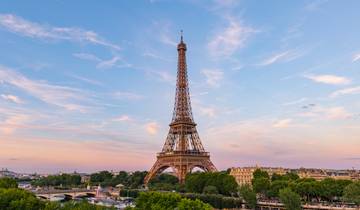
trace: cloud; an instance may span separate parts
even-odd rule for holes
[[[118,117],[114,119],[113,120],[113,121],[118,122],[127,122],[132,121],[132,118],[127,115],[123,115]]]
[[[199,110],[201,115],[204,115],[208,117],[212,118],[216,116],[216,112],[215,108],[211,107],[196,106]]]
[[[300,114],[300,116],[304,117],[315,118],[322,120],[325,119],[334,120],[347,119],[353,116],[354,115],[350,113],[343,107],[339,107],[341,106],[337,107],[316,107],[311,110],[311,111]]]
[[[119,56],[113,56],[111,59],[107,60],[102,59],[92,54],[84,53],[74,53],[73,56],[80,59],[92,61],[97,62],[96,68],[101,69],[106,69],[116,67],[118,68],[131,67],[131,64],[130,64],[126,62]],[[119,60],[122,63],[120,64],[119,65]]]
[[[69,76],[76,79],[83,81],[90,84],[95,85],[101,86],[104,84],[98,81],[94,80],[84,77],[72,74],[71,75],[67,75]]]
[[[78,58],[80,59],[93,61],[100,62],[103,60],[101,59],[96,56],[92,54],[84,53],[74,53],[73,56]]]
[[[201,71],[202,75],[203,73],[206,79],[206,83],[210,86],[214,87],[218,87],[220,86],[220,82],[223,78],[223,71],[216,69],[205,69]]]
[[[353,57],[352,61],[355,62],[360,60],[360,53],[353,55]]]
[[[18,97],[13,95],[7,95],[1,94],[1,97],[6,100],[13,102],[14,103],[21,104],[25,103]]]
[[[289,127],[292,121],[292,119],[284,119],[276,121],[273,125],[274,128],[285,128]]]
[[[104,69],[109,68],[110,68],[114,67],[119,60],[121,60],[120,57],[116,56],[114,56],[114,57],[108,60],[104,60],[97,64],[96,68]]]
[[[356,86],[358,87],[345,88],[345,89],[338,90],[334,92],[329,96],[331,97],[336,97],[344,95],[351,95],[360,94],[360,86]]]
[[[232,18],[228,18],[228,26],[218,31],[221,31],[217,34],[209,41],[208,46],[211,55],[215,57],[228,57],[235,53],[238,50],[245,46],[246,42],[251,35],[256,32],[253,28],[245,26],[236,21]]]
[[[114,95],[116,98],[120,99],[135,100],[139,100],[144,98],[145,97],[136,93],[129,92],[125,92],[117,91],[119,92],[115,92]]]
[[[287,102],[282,104],[284,106],[289,106],[298,104],[306,101],[308,99],[306,98],[300,98],[300,99],[292,101]]]
[[[0,14],[0,26],[14,33],[33,38],[36,38],[44,40],[60,40],[78,42],[84,42],[107,47],[117,50],[121,48],[117,45],[107,41],[101,37],[95,32],[73,27],[55,27],[47,25],[43,25],[29,21],[18,16],[11,14]]]
[[[152,76],[150,77],[155,77],[156,79],[161,81],[164,82],[171,84],[175,84],[176,80],[176,76],[172,74],[167,71],[148,70],[146,70],[146,73],[150,75]]]
[[[158,123],[156,122],[149,122],[151,123],[147,123],[145,126],[146,131],[151,135],[156,135],[158,133],[159,127]]]
[[[148,52],[146,52],[142,54],[144,55],[142,56],[151,58],[156,59],[157,59],[169,62],[173,61],[171,59],[167,59],[167,58],[161,56],[154,53]]]
[[[301,53],[298,52],[293,50],[288,50],[290,51],[286,51],[274,54],[262,61],[259,65],[264,66],[270,65],[279,62],[288,62],[293,60],[301,56]]]
[[[32,80],[17,72],[11,69],[4,67],[0,66],[0,81],[10,84],[22,90],[46,103],[64,108],[68,110],[75,110],[84,112],[87,108],[79,104],[74,103],[71,101],[76,101],[84,99],[83,96],[84,93],[80,90],[64,86],[54,85],[49,84],[44,81],[40,81]]]
[[[332,107],[334,108],[330,108],[326,110],[325,109],[325,114],[328,119],[344,119],[348,118],[352,116],[344,107]]]
[[[157,35],[158,40],[164,44],[172,46],[177,46],[177,42],[171,37],[171,23],[166,21],[154,21],[153,24],[154,30]]]
[[[16,114],[6,118],[3,122],[0,122],[0,133],[7,135],[13,134],[17,128],[21,127],[25,122],[29,120],[29,116],[21,114]]]
[[[214,3],[214,7],[216,7],[213,9],[222,9],[231,8],[229,9],[236,7],[238,5],[239,1],[235,0],[214,0],[213,3]]]
[[[336,85],[346,85],[351,83],[351,80],[345,77],[338,76],[334,75],[305,75],[304,77],[311,80],[315,82],[327,84]]]
[[[321,5],[326,4],[324,3],[328,2],[328,0],[312,0],[314,1],[309,1],[311,2],[305,5],[305,10],[310,11],[315,11],[319,9]]]

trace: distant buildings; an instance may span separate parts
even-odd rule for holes
[[[4,168],[0,170],[0,178],[3,177],[13,178],[17,178],[18,176],[18,174],[14,172],[10,171],[9,170],[5,168],[4,170]]]
[[[32,174],[18,173],[11,171],[6,168],[2,168],[0,171],[0,178],[5,177],[23,180],[29,180],[38,179],[40,176],[36,174]]]
[[[324,179],[327,178],[339,179],[346,180],[360,180],[360,172],[355,170],[343,170],[323,169],[313,169],[299,168],[301,169],[296,169],[295,171],[299,176],[301,178],[314,178],[314,179],[319,181]]]
[[[231,168],[230,175],[231,175],[235,178],[236,182],[240,185],[244,185],[248,184],[251,185],[251,181],[253,178],[253,174],[256,169],[260,169],[267,172],[270,176],[275,173],[281,175],[287,174],[286,173],[290,170],[279,167],[265,167],[255,166],[253,167],[243,167]]]
[[[293,169],[277,167],[266,167],[255,166],[251,167],[241,167],[231,168],[230,175],[232,175],[235,179],[239,185],[251,184],[251,180],[253,179],[253,173],[256,169],[260,169],[267,172],[271,176],[275,173],[281,175],[292,172],[298,174],[300,178],[312,178],[319,181],[328,178],[348,180],[360,180],[360,171],[354,170],[343,170],[321,169],[306,169],[308,168]]]

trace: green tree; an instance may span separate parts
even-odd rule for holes
[[[360,181],[355,181],[357,182],[354,182],[345,187],[344,191],[344,195],[343,198],[348,202],[352,202],[356,204],[356,205],[360,205]]]
[[[186,199],[182,199],[178,204],[177,206],[177,210],[212,210],[213,208],[208,204],[204,203],[201,201],[197,199],[195,200]]]
[[[144,183],[144,179],[147,173],[146,171],[137,171],[130,175],[130,176],[128,180],[128,187],[133,188],[133,189],[136,188],[140,188]]]
[[[271,178],[272,183],[274,181],[283,180],[283,176],[276,173],[273,173],[271,177]]]
[[[280,190],[288,187],[289,185],[289,181],[280,179],[278,180],[272,181],[270,185],[269,189],[267,193],[268,197],[275,198],[279,197],[279,192]]]
[[[261,178],[257,178],[252,180],[252,184],[253,188],[256,193],[260,193],[264,195],[266,195],[268,190],[269,190],[270,186],[270,182],[268,178],[260,177]]]
[[[256,197],[256,193],[253,191],[249,185],[244,185],[239,188],[239,194],[242,199],[246,202],[247,207],[251,209],[255,209],[257,201]]]
[[[260,169],[256,169],[253,173],[253,179],[261,178],[265,178],[270,179],[270,177],[268,173],[267,172]]]
[[[171,193],[149,192],[142,192],[136,200],[136,208],[134,209],[143,210],[172,210],[176,209],[181,210],[192,210],[190,209],[199,210],[209,210],[213,208],[208,204],[206,204],[199,200],[191,200],[186,198],[182,198],[179,194],[175,193]]]
[[[129,174],[125,171],[121,171],[114,177],[113,178],[113,185],[116,186],[118,184],[123,184],[124,186],[127,185],[129,177]]]
[[[178,194],[174,193],[170,193],[150,192],[142,192],[136,200],[136,209],[143,210],[165,210],[170,209],[172,210],[176,208],[178,203],[181,201],[181,196]]]
[[[191,192],[200,193],[204,192],[204,188],[207,186],[212,186],[216,187],[219,193],[225,195],[230,195],[234,193],[236,193],[238,185],[237,184],[234,177],[224,172],[206,172],[204,173],[195,173],[189,174],[186,176],[185,183],[185,188],[187,192]]]
[[[281,190],[280,189],[279,196],[280,200],[284,205],[287,210],[301,210],[301,199],[299,195],[291,190],[290,188],[286,188]]]
[[[44,208],[44,203],[39,200],[31,193],[27,191],[21,189],[15,188],[10,188],[6,189],[2,188],[1,190],[0,188],[0,209],[3,210],[19,210],[17,209],[26,210],[40,210]]]
[[[99,171],[101,172],[91,174],[90,177],[90,182],[96,184],[101,184],[103,182],[111,180],[113,176],[113,174],[108,171]]]
[[[68,187],[73,186],[77,186],[81,184],[81,179],[80,175],[76,174],[70,175],[72,174],[63,174],[59,175],[52,175],[45,177],[43,177],[39,179],[32,182],[33,185],[36,186],[63,186]]]
[[[206,194],[218,194],[218,191],[216,187],[211,185],[207,185],[209,186],[205,186],[203,190],[203,193]]]
[[[95,205],[89,204],[89,203],[85,201],[83,202],[79,202],[81,203],[75,202],[66,202],[64,206],[59,209],[61,210],[116,210],[115,208],[111,207],[107,207]]]
[[[306,201],[311,201],[312,198],[316,198],[318,191],[319,187],[318,189],[317,181],[313,179],[303,179],[301,180],[300,180],[296,183],[295,190],[301,197],[305,198]]]
[[[290,173],[287,173],[283,176],[285,180],[298,180],[300,178],[298,174],[292,172],[288,172]]]
[[[16,181],[16,180],[9,178],[0,178],[0,188],[6,188],[4,189],[13,188],[17,188],[18,186],[17,182]]]
[[[268,190],[269,190],[270,186],[270,178],[269,174],[265,171],[260,170],[262,169],[256,169],[253,174],[252,185],[253,188],[256,193],[259,193],[263,195],[266,195]]]
[[[150,190],[165,190],[169,191],[174,190],[177,188],[179,180],[178,179],[178,178],[172,175],[168,174],[161,174],[157,176],[150,180],[148,186]]]

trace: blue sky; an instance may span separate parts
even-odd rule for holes
[[[360,168],[360,83],[360,30],[358,26],[360,1],[317,0],[313,1],[197,1],[193,0],[175,1],[157,0],[147,1],[56,1],[0,1],[0,129],[0,166],[19,171],[55,172],[60,171],[91,171],[103,169],[120,170],[148,169],[155,159],[155,153],[160,151],[165,140],[172,114],[174,100],[177,57],[176,45],[179,40],[179,31],[184,29],[184,39],[188,46],[187,59],[194,118],[198,125],[199,134],[206,149],[211,152],[214,163],[220,169],[234,166],[265,165],[289,167]]]

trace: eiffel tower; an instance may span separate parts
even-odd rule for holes
[[[184,183],[186,174],[191,172],[196,167],[200,168],[205,171],[215,171],[217,170],[213,163],[211,162],[209,153],[205,151],[198,134],[192,113],[188,83],[186,60],[186,45],[183,40],[183,36],[181,31],[181,40],[177,47],[178,54],[177,80],[175,102],[172,120],[170,124],[170,128],[164,145],[161,152],[157,154],[157,160],[148,173],[144,180],[145,186],[155,176],[168,168],[172,168],[180,183]]]

